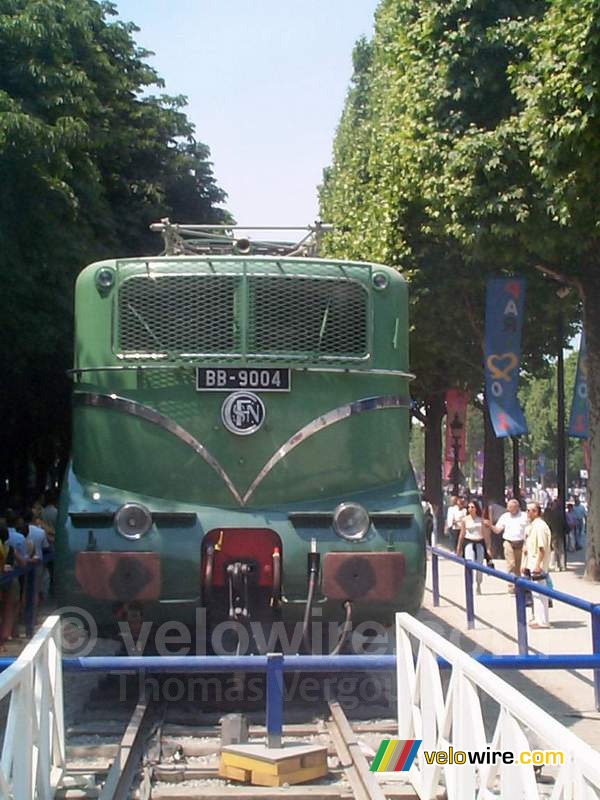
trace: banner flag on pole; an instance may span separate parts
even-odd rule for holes
[[[467,409],[469,394],[458,389],[449,389],[446,394],[446,406],[447,410],[446,425],[445,448],[444,479],[449,481],[454,462],[454,448],[455,440],[458,447],[458,464],[464,464],[465,458],[466,425]]]
[[[491,279],[487,282],[484,351],[484,364],[486,397],[491,421],[497,438],[522,435],[528,432],[524,415],[517,398],[517,393],[521,351],[521,336],[523,320],[526,282],[521,277]]]
[[[589,413],[588,406],[587,373],[586,345],[585,334],[583,331],[581,338],[573,397],[569,422],[568,435],[572,437],[584,439],[588,439],[588,425]]]

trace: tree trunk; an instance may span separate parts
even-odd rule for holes
[[[427,398],[426,409],[425,442],[425,495],[437,510],[438,532],[443,532],[444,520],[442,484],[442,443],[441,424],[445,411],[445,393],[433,393]]]
[[[496,438],[489,415],[487,402],[484,402],[484,455],[483,488],[484,503],[487,505],[491,503],[505,505],[505,473],[504,450],[504,438]]]
[[[584,287],[584,325],[587,347],[587,378],[589,417],[588,439],[590,455],[590,468],[588,484],[588,499],[586,566],[585,577],[591,580],[600,580],[600,490],[597,486],[600,479],[600,263],[591,263],[587,266]]]

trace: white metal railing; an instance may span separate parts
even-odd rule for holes
[[[51,800],[64,771],[65,753],[62,670],[59,616],[51,616],[46,620],[15,662],[0,674],[0,700],[10,694],[10,701],[0,761],[0,800]]]
[[[416,759],[407,777],[421,800],[437,797],[439,783],[445,784],[448,800],[515,798],[531,799],[550,796],[552,800],[597,800],[600,796],[600,754],[514,688],[447,640],[408,614],[399,612],[396,616],[397,678],[399,739],[423,739]],[[553,787],[537,785],[533,765],[500,763],[479,765],[427,763],[423,751],[486,751],[488,746],[491,751],[512,751],[516,756],[523,751],[549,750],[563,752],[563,765],[551,768],[555,779]],[[444,658],[451,665],[443,679],[437,658]],[[485,706],[488,729],[493,731],[490,741],[486,736],[482,702]]]

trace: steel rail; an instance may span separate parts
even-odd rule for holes
[[[119,749],[110,769],[98,800],[125,800],[129,797],[132,784],[141,765],[144,750],[145,734],[147,730],[152,702],[145,696],[136,706],[119,745]]]
[[[369,767],[355,734],[340,705],[337,701],[328,701],[332,722],[328,727],[341,764],[349,782],[356,800],[385,800],[385,794],[369,771]]]

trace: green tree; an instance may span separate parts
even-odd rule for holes
[[[583,315],[588,347],[588,386],[590,410],[590,438],[591,462],[587,560],[586,575],[600,580],[600,493],[595,489],[600,469],[600,199],[598,192],[600,173],[600,8],[595,0],[581,0],[575,4],[560,0],[553,0],[546,14],[532,30],[531,58],[514,70],[515,89],[524,107],[513,135],[515,140],[524,142],[528,152],[535,195],[525,223],[519,231],[532,259],[547,274],[577,288],[583,304]]]
[[[183,215],[205,222],[229,219],[218,206],[226,197],[213,180],[208,148],[195,140],[193,127],[185,115],[183,98],[144,94],[153,85],[162,86],[162,81],[145,60],[148,53],[134,43],[135,26],[115,20],[115,5],[87,0],[0,0],[0,270],[2,277],[0,305],[3,327],[0,360],[4,383],[0,409],[4,423],[0,435],[0,447],[5,455],[3,482],[22,493],[28,484],[31,460],[36,461],[40,477],[58,459],[64,459],[68,445],[68,384],[64,374],[71,362],[72,288],[77,272],[89,261],[106,256],[144,254],[161,249],[148,232],[148,223],[162,216]]]
[[[600,6],[593,0],[571,3],[566,0],[551,0],[539,5],[545,13],[532,16],[526,23],[503,21],[502,28],[522,50],[523,58],[513,58],[507,70],[511,91],[518,102],[513,113],[500,120],[492,131],[470,130],[457,145],[454,162],[449,162],[446,176],[444,202],[454,220],[453,235],[480,260],[490,253],[500,253],[525,269],[536,269],[550,278],[544,291],[554,292],[559,284],[575,286],[581,300],[589,350],[590,449],[592,463],[588,546],[586,575],[600,579],[600,497],[593,490],[600,459],[600,291],[599,221],[600,201],[597,190],[600,173]],[[552,316],[549,302],[545,313]]]
[[[516,246],[499,248],[478,239],[479,218],[473,209],[487,193],[494,199],[505,183],[514,181],[524,169],[519,162],[495,165],[496,129],[520,110],[520,102],[510,83],[510,65],[527,57],[529,42],[524,34],[542,12],[546,3],[536,0],[385,0],[379,6],[367,65],[355,61],[355,76],[335,142],[333,166],[325,173],[321,196],[321,216],[339,227],[327,243],[331,255],[359,256],[399,266],[410,281],[412,321],[411,328],[411,359],[418,378],[413,388],[425,411],[432,442],[426,461],[438,476],[441,457],[440,427],[445,389],[454,386],[481,391],[484,288],[489,274],[508,273],[531,267]],[[548,346],[547,294],[538,275],[532,324],[527,327],[523,347],[524,364],[532,372],[539,366]],[[492,495],[501,500],[503,479],[503,443],[488,434],[486,438],[486,471],[489,477],[493,451],[498,470]],[[500,210],[509,220],[513,206],[523,202],[517,191],[514,200],[509,186],[506,199],[487,203],[486,214]]]

